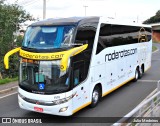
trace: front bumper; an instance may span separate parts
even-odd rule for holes
[[[72,115],[72,100],[68,101],[68,102],[56,105],[51,106],[39,105],[38,103],[36,104],[31,103],[26,101],[19,96],[21,95],[18,95],[18,101],[20,108],[31,111],[43,113],[55,115],[64,116],[68,116]],[[20,88],[20,93],[23,94],[23,90],[21,89]],[[29,92],[28,95],[25,96],[30,96],[30,94]],[[65,111],[60,111],[60,110],[64,110]],[[24,91],[25,93],[26,95],[26,91]]]

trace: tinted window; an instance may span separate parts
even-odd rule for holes
[[[138,43],[138,32],[140,29],[140,27],[132,26],[116,25],[112,25],[112,39],[111,37],[112,46],[124,45],[129,44]]]
[[[84,44],[88,44],[88,45],[87,49],[86,49],[80,53],[72,57],[72,60],[74,72],[73,74],[75,78],[76,77],[73,81],[73,84],[77,83],[75,82],[79,82],[79,83],[83,80],[85,80],[88,74],[89,66],[90,64],[92,51],[95,37],[97,27],[98,23],[86,23],[84,24],[83,24],[79,26],[78,27],[75,39],[75,43],[74,44],[75,46],[79,46]],[[79,65],[75,65],[75,63],[81,62],[81,65],[83,60],[83,67]],[[83,72],[83,79],[80,77],[77,76],[81,76],[82,70]],[[83,70],[84,68],[84,72]],[[77,79],[78,78],[80,79]],[[76,81],[77,80],[79,81]]]
[[[84,63],[86,62],[82,61],[77,61],[79,62],[74,62],[73,67],[73,85],[74,87],[78,85],[79,83],[80,85],[80,82],[84,81],[85,77],[85,72],[84,68],[85,64]]]
[[[151,28],[149,28],[145,27],[147,28],[144,27],[140,28],[139,33],[138,43],[139,42],[147,42],[151,40]]]
[[[103,50],[103,49],[107,47],[111,47],[112,46],[111,39],[112,35],[111,30],[112,32],[111,26],[112,28],[111,24],[101,24],[101,26],[99,34],[98,42],[97,49],[97,53],[96,51],[97,54]]]
[[[118,25],[108,24],[101,24],[101,26],[98,41],[97,50],[97,54],[103,50],[105,48],[115,46],[130,44],[132,44],[140,42],[146,42],[150,41],[151,37],[151,30],[150,28],[146,28],[135,26]]]

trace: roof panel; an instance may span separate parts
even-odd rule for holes
[[[98,22],[99,18],[100,17],[72,17],[68,18],[53,18],[44,20],[31,24],[31,26],[47,25],[64,25],[75,24],[75,25],[79,23],[92,22]]]

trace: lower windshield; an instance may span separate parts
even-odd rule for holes
[[[69,74],[68,70],[64,72],[60,70],[60,60],[50,61],[36,61],[24,59],[22,59],[20,65],[20,87],[24,89],[25,90],[35,93],[49,94],[60,93],[64,92],[68,90],[70,85],[69,84]]]
[[[71,46],[72,39],[74,28],[74,26],[32,26],[28,27],[24,37],[22,46],[27,48],[40,49],[60,48],[66,48]]]

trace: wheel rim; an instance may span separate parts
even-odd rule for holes
[[[93,101],[94,104],[98,102],[99,96],[99,94],[97,90],[96,89],[93,93],[92,97]]]

